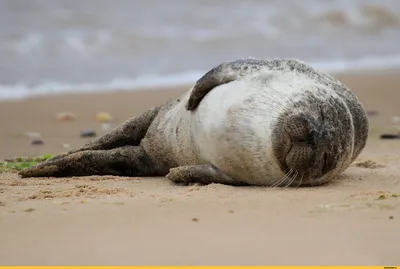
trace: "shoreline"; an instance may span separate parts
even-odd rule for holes
[[[48,98],[59,98],[66,97],[72,95],[80,96],[81,95],[91,95],[119,93],[127,93],[155,91],[169,91],[172,89],[189,89],[197,80],[193,80],[192,82],[182,83],[172,83],[162,86],[158,85],[136,86],[129,88],[128,87],[120,88],[116,87],[112,89],[105,89],[100,86],[97,88],[92,90],[79,92],[79,87],[71,92],[49,93],[50,94],[33,95],[20,98],[10,99],[0,99],[0,104],[2,103],[24,101],[37,99]],[[344,77],[345,78],[349,76],[355,77],[360,76],[374,76],[391,75],[395,74],[400,73],[400,66],[395,68],[377,68],[355,69],[350,69],[346,71],[334,71],[336,72],[323,71],[335,77],[340,78]],[[88,83],[94,85],[96,83]],[[199,79],[201,76],[199,73]],[[80,83],[76,84],[80,86]]]

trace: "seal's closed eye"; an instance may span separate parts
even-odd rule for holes
[[[322,169],[321,172],[323,175],[329,172],[335,168],[335,161],[332,155],[326,152],[324,152],[323,161]]]
[[[323,174],[326,169],[327,167],[327,154],[325,151],[323,157],[323,163],[322,170]]]

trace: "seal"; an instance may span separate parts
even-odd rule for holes
[[[176,183],[187,184],[191,183],[268,186],[313,186],[327,183],[347,169],[365,147],[368,136],[369,122],[363,106],[351,90],[337,79],[297,59],[274,59],[270,60],[241,59],[222,63],[209,71],[197,81],[191,89],[178,98],[152,108],[130,119],[105,135],[81,147],[62,154],[20,172],[21,177],[59,177],[97,175],[140,176],[163,176]]]

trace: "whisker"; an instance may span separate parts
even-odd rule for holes
[[[288,106],[286,107],[288,111],[289,110],[288,108],[290,105],[290,110],[294,110],[299,113],[300,113],[300,111],[295,104],[295,103],[292,98],[288,97],[289,96],[284,96],[281,92],[275,91],[274,96],[276,96],[280,97],[283,102],[285,102]]]
[[[276,187],[284,180],[285,180],[287,176],[291,171],[290,169],[289,172],[285,174],[282,178],[275,183],[270,186],[274,188]]]
[[[283,178],[276,183],[271,186],[274,187],[278,187],[283,183],[285,182],[287,178],[289,178],[291,174],[293,171],[291,168],[287,174],[285,174],[285,176]]]
[[[289,107],[290,103],[282,97],[281,93],[274,91],[274,94],[273,94],[269,96],[264,96],[270,100],[269,104],[278,105],[281,107],[285,108],[287,110]],[[273,97],[273,98],[271,97],[272,95]],[[280,101],[279,99],[280,96]]]
[[[298,187],[301,186],[302,180],[303,182],[304,173],[303,173],[299,182],[296,186],[296,188],[300,188]]]
[[[285,187],[287,188],[291,186],[291,185],[295,180],[298,174],[298,170],[297,172],[296,170],[294,175],[289,182]]]

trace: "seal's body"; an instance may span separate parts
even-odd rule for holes
[[[24,176],[53,176],[103,174],[111,174],[135,176],[148,176],[165,175],[174,182],[186,183],[191,182],[283,186],[318,185],[326,182],[345,170],[364,148],[368,134],[368,122],[364,109],[352,92],[336,79],[297,60],[277,60],[265,61],[249,59],[224,63],[213,69],[199,79],[192,89],[179,98],[152,109],[130,120],[109,134],[81,148],[55,158],[21,173]]]

